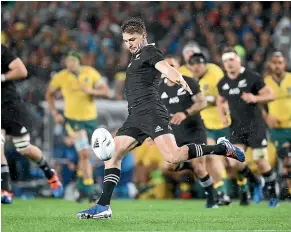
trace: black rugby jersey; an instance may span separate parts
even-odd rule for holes
[[[170,115],[179,112],[183,112],[187,109],[191,107],[194,103],[190,94],[180,86],[179,85],[169,86],[168,86],[166,82],[169,81],[165,78],[161,83],[159,87],[160,97],[163,103],[166,107]],[[197,128],[203,128],[204,126],[200,113],[197,113],[187,117],[182,123],[181,125],[190,126],[188,127]],[[193,93],[193,95],[195,95],[201,92],[200,89],[198,82],[192,78],[183,76],[183,77],[188,84]]]
[[[132,55],[130,62],[127,68],[126,74],[125,87],[125,96],[128,102],[128,107],[130,108],[135,107],[144,103],[160,101],[160,98],[158,92],[158,86],[160,79],[161,73],[155,68],[155,64],[163,60],[162,54],[160,50],[153,45],[155,44],[149,44],[141,49],[138,53]]]
[[[241,97],[243,92],[250,93],[255,94],[253,95],[258,95],[258,93],[265,85],[263,78],[256,73],[250,70],[246,69],[242,67],[241,72],[237,78],[233,80],[226,75],[219,81],[218,86],[219,94],[223,97],[228,101],[232,123],[236,125],[244,125],[248,124],[253,123],[263,122],[261,110],[260,105],[256,103],[247,104]]]
[[[1,104],[5,102],[10,102],[16,100],[20,100],[20,97],[18,93],[14,82],[12,81],[6,81],[1,83]],[[14,54],[11,53],[9,49],[5,46],[1,44],[1,74],[5,74],[10,70],[9,67],[10,63],[17,58]]]

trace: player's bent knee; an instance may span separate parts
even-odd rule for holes
[[[75,139],[75,148],[78,153],[84,152],[83,151],[83,150],[87,150],[88,151],[90,147],[88,138],[86,134],[87,133],[83,134],[81,130],[77,135]]]
[[[25,135],[20,137],[13,137],[13,139],[12,140],[17,151],[22,155],[26,155],[30,153],[31,144],[30,143],[30,135],[28,134]]]
[[[264,160],[268,160],[268,155],[267,148],[260,148],[256,149],[253,149],[252,154],[254,161]]]

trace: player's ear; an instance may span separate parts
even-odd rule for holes
[[[146,39],[147,35],[147,33],[145,31],[142,35],[143,39]]]

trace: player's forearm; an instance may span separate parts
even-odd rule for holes
[[[275,95],[273,91],[270,87],[267,86],[265,87],[260,91],[258,95],[255,96],[256,102],[257,103],[265,103],[271,101],[275,99]]]
[[[106,86],[102,86],[104,87],[92,89],[90,92],[90,94],[96,97],[104,97],[108,98],[109,96],[109,88]]]
[[[175,83],[180,83],[180,78],[181,80],[182,76],[177,70],[170,66],[167,62],[163,60],[163,61],[158,62],[155,67],[156,67],[156,69],[160,71],[160,72],[166,76],[166,78]]]
[[[11,81],[26,78],[28,73],[26,68],[22,61],[18,58],[14,60],[9,64],[9,66],[10,72],[9,70],[6,74],[2,74],[1,79],[2,82],[7,81]]]
[[[17,67],[12,70],[11,70],[5,74],[1,74],[3,75],[1,77],[2,81],[11,81],[16,80],[23,79],[27,77],[27,70],[19,67]]]
[[[224,101],[222,97],[218,97],[216,102],[216,106],[217,104],[219,114],[222,119],[226,116],[227,116],[227,112],[225,107],[224,106],[225,101]]]
[[[259,95],[256,96],[256,103],[266,103],[270,101],[274,100],[275,97],[274,94],[270,93],[269,94]]]
[[[205,101],[201,102],[197,102],[193,104],[190,108],[185,111],[187,111],[189,115],[193,115],[200,112],[203,109],[207,106],[207,102]]]
[[[48,90],[46,94],[46,100],[48,104],[48,106],[50,110],[50,111],[52,114],[56,114],[57,112],[56,107],[55,109],[54,98],[54,93],[52,93],[52,92]]]

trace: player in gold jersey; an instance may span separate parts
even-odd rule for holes
[[[224,75],[223,71],[215,64],[206,63],[206,57],[201,53],[195,53],[189,57],[187,65],[187,69],[191,72],[188,73],[198,81],[201,89],[204,93],[207,100],[207,107],[201,111],[201,115],[205,125],[207,134],[207,144],[211,145],[216,144],[217,139],[228,135],[228,128],[223,125],[220,119],[218,110],[216,106],[216,98],[218,95],[217,84]],[[207,156],[206,159],[207,165],[207,169],[214,181],[214,186],[217,191],[220,205],[228,205],[231,201],[227,193],[226,188],[224,184],[224,180],[226,177],[226,173],[223,161],[224,158],[216,156]],[[186,70],[186,66],[184,66],[184,70]]]
[[[278,156],[284,160],[284,166],[286,170],[287,181],[288,187],[289,196],[291,196],[291,73],[285,71],[287,63],[283,56],[281,52],[274,52],[271,58],[271,75],[265,77],[265,83],[274,91],[275,95],[275,100],[268,103],[268,113],[266,110],[264,113],[264,117],[271,131],[271,138],[275,145],[277,150]]]
[[[66,67],[68,68],[59,72],[53,77],[47,90],[46,98],[51,112],[57,124],[65,123],[65,127],[68,134],[74,141],[74,145],[79,156],[77,175],[78,177],[78,185],[81,196],[87,196],[91,197],[93,194],[93,173],[90,158],[91,151],[90,150],[89,139],[94,131],[97,127],[97,110],[95,101],[95,97],[108,97],[108,93],[109,93],[107,85],[102,81],[100,73],[91,67],[85,66],[81,66],[81,57],[79,53],[75,51],[68,52],[66,59]],[[64,117],[55,109],[54,100],[55,93],[59,90],[62,94],[65,102]]]

